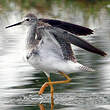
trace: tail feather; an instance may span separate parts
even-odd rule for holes
[[[91,72],[95,71],[95,70],[86,66],[82,65],[80,65],[79,68],[84,71],[88,71]]]

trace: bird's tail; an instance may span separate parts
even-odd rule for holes
[[[96,71],[94,69],[90,68],[79,63],[78,62],[79,66],[79,69],[82,71],[86,71],[91,72]]]

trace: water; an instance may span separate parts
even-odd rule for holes
[[[64,0],[63,2],[56,0],[52,1],[40,0],[34,0],[27,2],[28,1],[11,0],[9,1],[5,0],[1,1],[0,8],[0,108],[4,110],[25,110],[30,109],[35,110],[52,109],[53,105],[52,107],[50,100],[49,88],[47,88],[43,96],[38,96],[37,92],[38,92],[43,83],[47,81],[47,77],[43,73],[39,73],[39,71],[31,67],[24,59],[24,46],[26,34],[26,28],[22,26],[14,27],[9,29],[5,29],[4,27],[11,24],[15,23],[21,20],[26,14],[30,12],[34,12],[38,17],[51,18],[63,20],[73,23],[81,25],[86,26],[94,30],[94,34],[86,37],[84,36],[80,36],[84,39],[108,53],[108,57],[102,57],[85,51],[77,47],[73,46],[77,58],[79,62],[93,68],[97,71],[91,73],[87,72],[75,73],[69,75],[72,79],[71,83],[67,84],[55,85],[55,93],[54,97],[55,97],[54,109],[59,110],[91,110],[108,109],[110,108],[109,104],[110,104],[109,98],[110,86],[110,47],[109,49],[110,41],[110,4],[109,0],[99,1],[89,1],[84,2],[80,1],[68,1]],[[52,80],[63,80],[64,78],[59,75],[52,74],[51,77]],[[91,100],[95,100],[95,105],[90,99],[92,96]],[[96,101],[98,97],[98,102]],[[104,95],[106,95],[106,99]]]

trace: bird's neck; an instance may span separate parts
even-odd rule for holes
[[[32,48],[34,46],[35,42],[36,31],[37,25],[35,24],[31,26],[30,26],[28,30],[28,33],[26,43],[26,47],[28,48]]]

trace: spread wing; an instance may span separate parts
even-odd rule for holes
[[[39,19],[39,20],[45,23],[47,23],[54,27],[57,27],[70,32],[77,35],[88,35],[93,34],[93,30],[90,29],[85,27],[74,24],[62,21],[58,20],[50,19],[44,19],[43,18]]]
[[[98,54],[102,56],[106,56],[107,54],[103,51],[95,47],[86,41],[68,32],[59,28],[54,27],[50,26],[46,29],[49,29],[49,32],[53,34],[56,39],[56,40],[61,39],[63,39],[66,43],[73,44],[77,46],[90,52]]]
[[[51,30],[49,29],[52,29],[52,26],[49,25],[44,23],[43,24],[39,23],[41,24],[38,24],[38,28],[36,29],[38,29],[37,33],[37,37],[36,41],[43,39],[42,38],[42,36],[45,32],[45,34],[49,32],[52,38],[54,35],[54,39],[52,39],[54,43],[55,42],[56,44],[56,40],[60,46],[60,47],[62,51],[63,56],[65,60],[70,60],[74,62],[76,62],[77,61],[71,47],[71,44],[64,39],[62,39],[62,38],[57,36],[55,33],[51,33]]]
[[[62,50],[63,55],[65,60],[70,60],[74,62],[76,62],[77,61],[71,47],[71,44],[63,39],[58,37],[59,36],[55,36],[57,35],[53,33],[53,35],[60,45],[60,46]]]

